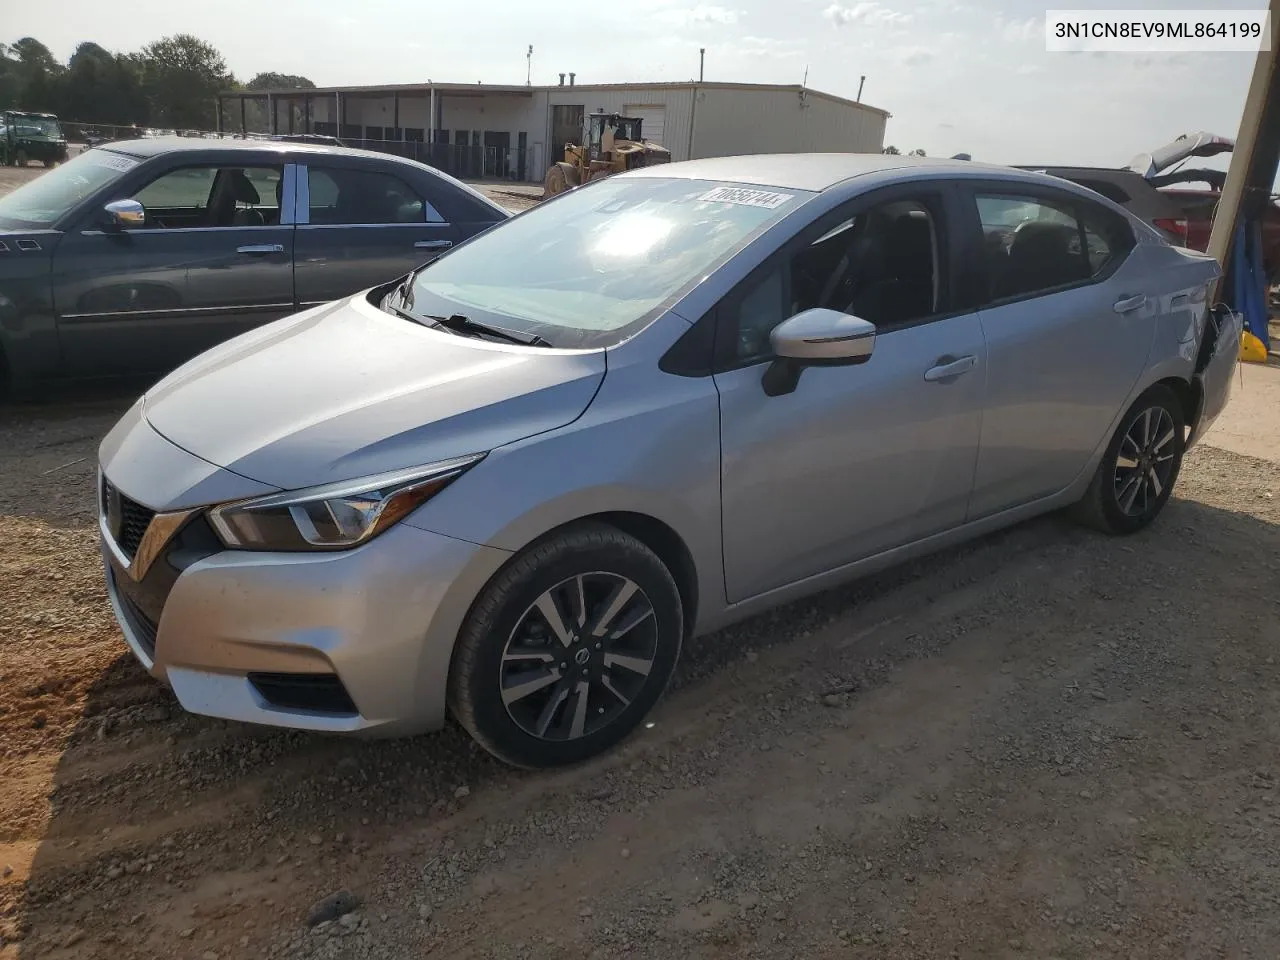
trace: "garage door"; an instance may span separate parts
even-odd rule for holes
[[[665,110],[665,105],[628,105],[624,107],[624,111],[627,116],[637,117],[642,120],[642,136],[646,139],[661,144],[665,144],[663,136],[664,132]]]

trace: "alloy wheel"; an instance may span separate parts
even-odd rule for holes
[[[1117,505],[1127,517],[1141,517],[1156,504],[1170,484],[1177,451],[1175,440],[1176,428],[1170,413],[1161,406],[1151,406],[1139,413],[1131,423],[1122,440],[1117,454],[1114,475],[1114,489]]]
[[[657,625],[651,600],[635,582],[620,575],[601,571],[579,574],[557,584],[540,595],[520,617],[503,650],[500,669],[501,696],[509,717],[526,733],[543,740],[575,740],[598,732],[622,715],[644,686],[658,652]]]

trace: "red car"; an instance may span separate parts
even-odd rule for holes
[[[1230,152],[1234,147],[1234,140],[1202,132],[1197,134],[1186,135],[1151,153],[1139,155],[1129,165],[1129,169],[1141,174],[1154,187],[1175,202],[1185,214],[1169,226],[1182,237],[1184,246],[1202,251],[1207,249],[1213,219],[1226,178],[1225,170],[1177,167],[1191,157],[1207,157]],[[1263,258],[1271,283],[1280,282],[1280,205],[1273,200],[1269,203],[1262,225]],[[1186,185],[1204,183],[1208,189],[1191,189]]]

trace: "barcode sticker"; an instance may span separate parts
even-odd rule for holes
[[[699,201],[716,202],[723,202],[769,209],[776,209],[791,199],[795,195],[743,188],[720,187],[711,190],[697,198]]]
[[[139,161],[113,152],[101,150],[91,150],[86,153],[98,165],[124,172],[132,169],[138,165]]]

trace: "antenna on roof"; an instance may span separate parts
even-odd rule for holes
[[[860,81],[858,91],[856,98],[856,102],[861,102],[861,98],[864,84],[867,76],[863,75],[860,77]]]
[[[533,45],[529,43],[526,56],[527,60],[527,74],[526,85],[531,86],[531,63],[533,52]]]

